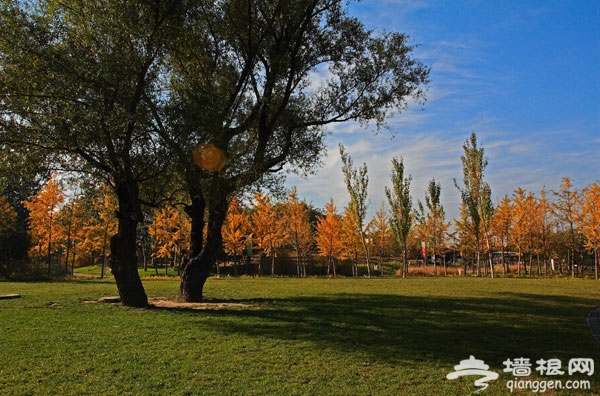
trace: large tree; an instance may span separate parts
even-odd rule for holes
[[[142,219],[140,183],[156,184],[159,175],[164,173],[164,161],[169,158],[158,143],[149,120],[150,108],[166,95],[161,88],[165,68],[163,58],[165,39],[174,36],[174,17],[184,2],[138,1],[121,2],[109,0],[89,1],[75,0],[23,2],[8,0],[0,4],[0,125],[1,139],[5,146],[35,148],[53,156],[55,164],[92,173],[108,181],[115,189],[118,199],[118,233],[111,238],[111,266],[123,304],[133,306],[147,306],[147,298],[137,272],[135,242],[137,225]]]
[[[358,20],[347,13],[347,2],[340,0],[227,0],[213,3],[187,1],[187,14],[178,39],[168,50],[172,67],[170,105],[163,113],[157,106],[154,113],[156,124],[161,126],[164,139],[178,155],[181,173],[189,191],[191,204],[187,210],[192,219],[191,256],[181,269],[180,299],[187,301],[201,301],[203,286],[216,259],[222,242],[221,227],[226,215],[228,198],[240,190],[265,181],[265,177],[284,169],[307,173],[319,165],[324,146],[325,125],[350,121],[373,122],[379,129],[392,112],[403,110],[410,99],[423,100],[423,86],[427,81],[429,69],[413,58],[407,36],[397,33],[377,33],[367,30]]]

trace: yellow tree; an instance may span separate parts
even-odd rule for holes
[[[512,232],[512,239],[517,247],[518,251],[518,275],[521,276],[522,254],[531,252],[532,246],[532,230],[535,207],[535,198],[533,194],[519,187],[513,194],[514,214],[514,222]]]
[[[101,185],[99,190],[90,198],[90,215],[86,217],[82,226],[83,231],[82,242],[80,246],[79,251],[89,254],[94,262],[94,258],[99,256],[102,258],[101,277],[103,279],[108,259],[109,240],[111,236],[117,233],[118,222],[116,216],[118,208],[117,198],[112,189],[105,185]]]
[[[263,256],[271,257],[271,275],[275,275],[275,258],[277,249],[283,245],[287,239],[286,229],[268,195],[260,192],[255,193],[255,211],[252,216],[253,240],[257,242],[257,247],[262,250],[261,254],[261,258],[259,262],[259,274],[260,276]]]
[[[29,201],[24,201],[24,205],[29,212],[29,223],[30,247],[29,252],[30,256],[41,258],[45,255],[48,267],[48,272],[51,273],[51,256],[58,250],[60,238],[59,224],[56,220],[56,217],[64,200],[64,196],[56,179],[52,176],[48,181],[36,195],[31,197]]]
[[[151,236],[154,240],[154,248],[152,252],[152,257],[166,259],[171,262],[172,267],[182,256],[185,242],[189,237],[189,232],[190,226],[188,218],[184,215],[180,209],[170,205],[154,211],[154,218],[149,227]]]
[[[342,244],[340,239],[341,229],[341,222],[339,217],[336,213],[336,209],[332,198],[330,201],[325,207],[326,213],[325,217],[319,216],[317,219],[315,238],[316,245],[320,256],[327,257],[328,264],[327,273],[329,276],[331,267],[334,276],[336,276],[336,261],[341,257],[342,251]]]
[[[455,234],[458,241],[458,246],[460,250],[464,265],[464,272],[467,273],[468,264],[472,255],[474,255],[477,250],[477,244],[474,233],[472,232],[473,226],[465,203],[461,201],[460,212],[460,218],[454,220],[455,224],[456,234]],[[476,270],[474,266],[472,270]]]
[[[366,263],[368,276],[371,277],[371,272],[369,260],[370,252],[366,235],[366,218],[368,203],[367,197],[368,193],[367,189],[368,185],[367,165],[365,163],[360,167],[354,169],[352,157],[346,152],[344,146],[340,144],[339,149],[340,154],[343,164],[342,170],[349,195],[351,204],[347,208],[354,211],[354,224],[357,228],[357,231],[360,236]]]
[[[222,228],[223,242],[224,251],[228,254],[234,257],[234,274],[237,274],[237,264],[236,260],[240,260],[243,255],[246,248],[248,235],[250,228],[248,215],[244,211],[237,198],[233,197],[229,204],[227,216]]]
[[[311,233],[311,227],[309,219],[309,212],[308,207],[304,201],[299,201],[297,193],[295,186],[289,194],[288,199],[282,207],[282,220],[287,228],[288,242],[296,252],[297,275],[306,277],[306,260],[309,254],[313,240]]]
[[[545,189],[541,190],[539,198],[535,197],[532,203],[531,214],[532,219],[531,224],[532,241],[531,246],[532,253],[536,253],[537,263],[537,273],[541,274],[540,256],[543,256],[544,264],[544,274],[547,275],[547,254],[550,230],[553,226],[553,222],[551,218],[550,204],[547,198]],[[530,264],[530,273],[531,271],[531,262]]]
[[[573,188],[570,178],[566,177],[562,177],[559,191],[554,192],[556,199],[552,206],[552,210],[560,222],[568,227],[570,241],[569,264],[573,278],[575,275],[576,228],[575,227],[578,215],[576,206],[579,198],[579,194],[577,190]]]
[[[420,224],[416,231],[421,234],[422,241],[426,241],[430,247],[432,252],[434,268],[434,275],[437,275],[437,265],[436,256],[439,248],[443,247],[446,241],[446,235],[450,224],[445,222],[445,212],[441,202],[441,184],[433,179],[429,182],[425,197],[426,206],[419,202],[419,212],[417,217]],[[444,271],[447,275],[445,261],[445,259],[444,262]]]
[[[65,271],[69,273],[69,261],[71,260],[70,272],[73,273],[75,263],[76,253],[80,252],[85,240],[85,230],[84,226],[86,218],[90,217],[88,212],[90,208],[86,207],[86,202],[80,198],[75,198],[66,204],[60,212],[57,219],[60,225],[59,229],[61,236],[61,244],[65,252]]]
[[[392,233],[389,220],[390,221],[387,207],[383,201],[370,224],[369,228],[371,231],[372,243],[378,253],[379,259],[379,270],[382,277],[384,273],[383,266],[383,260],[387,252],[392,239]]]
[[[353,204],[352,201],[344,208],[344,213],[341,219],[340,229],[340,233],[342,254],[342,258],[350,259],[352,263],[352,270],[354,278],[358,276],[358,256],[363,250],[363,246],[361,233],[359,231],[359,222],[356,210],[352,208]]]
[[[600,248],[600,183],[597,181],[592,184],[584,188],[579,199],[579,208],[577,220],[577,224],[584,236],[586,241],[586,247],[594,252],[594,257],[595,279],[599,280],[599,268],[598,251]]]
[[[513,224],[514,208],[511,200],[506,194],[496,208],[490,227],[490,231],[501,251],[501,261],[503,268],[503,273],[508,273],[510,270],[509,262],[505,261],[505,254],[509,248],[511,241],[510,237]]]

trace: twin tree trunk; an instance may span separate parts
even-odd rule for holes
[[[201,194],[192,194],[192,203],[187,211],[191,219],[190,257],[182,266],[180,270],[180,300],[186,302],[198,302],[203,300],[203,288],[212,268],[216,263],[221,250],[222,242],[221,228],[226,218],[228,206],[227,194],[217,194],[213,192],[212,196],[207,205]],[[204,220],[206,205],[208,209],[208,218],[206,234],[204,239]]]
[[[180,273],[180,300],[187,302],[197,302],[203,300],[203,288],[212,268],[216,263],[221,250],[222,242],[221,228],[225,220],[228,206],[227,193],[218,194],[213,192],[208,205],[201,194],[192,194],[192,204],[186,210],[191,219],[191,228],[190,258],[182,265]],[[134,182],[121,181],[115,183],[119,206],[118,217],[118,232],[110,239],[110,267],[115,279],[122,305],[134,307],[148,307],[148,298],[143,287],[137,268],[136,243],[136,236],[138,224],[144,219],[139,202],[138,185]],[[204,238],[204,223],[206,207],[208,206],[208,218],[206,234]]]

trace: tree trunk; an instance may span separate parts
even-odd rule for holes
[[[521,252],[521,248],[519,245],[518,252],[518,266],[517,264],[518,270],[518,275],[520,278],[521,274],[521,262],[522,256]]]
[[[181,277],[180,288],[180,300],[186,302],[198,302],[203,300],[203,287],[210,274],[210,270],[216,264],[222,244],[222,238],[221,229],[227,214],[228,203],[225,194],[221,197],[214,197],[208,206],[208,219],[206,243],[202,244],[203,238],[204,217],[205,201],[198,194],[192,201],[192,205],[189,212],[192,222],[192,231],[190,249],[190,259],[182,265],[180,276]]]
[[[371,271],[369,257],[369,252],[365,237],[363,232],[361,230],[361,237],[363,248],[365,253],[365,257],[367,269],[368,278],[371,278]]]
[[[105,275],[105,269],[107,264],[108,258],[106,252],[107,248],[108,232],[108,224],[106,224],[104,229],[103,244],[102,257],[101,274],[100,278],[103,279]]]
[[[273,277],[275,274],[275,253],[274,250],[271,256],[271,276]]]
[[[73,276],[74,274],[74,268],[76,256],[75,244],[73,244],[72,253],[73,259],[72,257],[71,266],[70,275]]]
[[[436,276],[438,275],[437,270],[436,251],[435,244],[432,249],[433,265],[434,266],[433,270],[434,276]]]
[[[405,241],[404,240],[403,247],[404,247],[403,252],[403,266],[402,275],[405,279],[408,274],[408,258],[407,245]]]
[[[594,249],[594,258],[595,276],[595,280],[599,280],[599,273],[598,252],[598,248]]]
[[[206,204],[201,192],[197,190],[190,190],[191,204],[184,209],[190,218],[191,225],[190,238],[190,250],[188,260],[183,261],[180,270],[180,300],[187,301],[201,300],[203,284],[199,286],[199,297],[196,287],[191,286],[195,282],[200,282],[201,277],[199,269],[204,266],[201,262],[201,257],[200,257],[204,243],[204,224]],[[209,264],[207,271],[211,270]]]
[[[333,257],[332,262],[333,276],[335,277],[337,276],[336,271],[336,259],[334,258]]]
[[[69,220],[67,230],[66,252],[65,261],[65,272],[67,275],[69,268],[68,264],[69,262],[69,258],[71,243],[71,234],[72,218],[73,212],[72,205],[71,203]]]
[[[443,263],[444,275],[447,276],[447,269],[446,254],[443,254]]]
[[[480,254],[481,248],[479,238],[476,238],[477,254],[476,258],[477,266],[477,275],[478,277],[482,277],[481,267],[480,262]]]
[[[143,263],[143,267],[144,271],[147,271],[147,259],[145,243],[145,238],[142,239],[141,248]]]
[[[118,223],[118,233],[111,238],[110,243],[111,254],[110,259],[110,266],[116,282],[122,304],[126,306],[139,307],[144,307],[148,306],[148,299],[143,287],[137,268],[136,245],[136,235],[138,223],[142,220],[142,214],[138,199],[138,187],[136,183],[132,182],[116,182],[116,190],[119,203],[119,212],[117,213]]]

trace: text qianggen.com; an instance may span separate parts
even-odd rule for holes
[[[506,385],[510,392],[521,391],[525,391],[529,390],[534,393],[543,393],[549,390],[591,390],[591,384],[589,380],[569,380],[565,381],[559,380],[527,380],[515,378],[516,379],[507,381]]]

